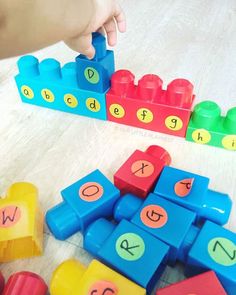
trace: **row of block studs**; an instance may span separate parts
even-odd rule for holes
[[[2,291],[0,288],[0,294],[3,295],[46,295],[48,290],[48,288],[46,284],[42,278],[38,275],[34,273],[30,272],[23,271],[14,274],[10,276],[4,288],[2,284]]]
[[[9,188],[5,198],[0,199],[0,262],[7,262],[16,259],[41,255],[43,250],[43,214],[40,208],[38,200],[38,193],[37,189],[33,184],[27,183],[15,183]]]

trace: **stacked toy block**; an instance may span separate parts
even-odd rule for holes
[[[46,59],[39,63],[38,59],[33,56],[24,56],[18,62],[19,73],[15,78],[17,86],[23,102],[57,110],[63,111],[94,118],[106,120],[106,93],[110,86],[110,78],[114,70],[114,56],[113,51],[106,50],[106,39],[101,35],[96,32],[93,36],[93,44],[96,50],[96,54],[93,60],[88,60],[84,55],[80,55],[76,58],[76,62],[72,62],[65,65],[61,68],[60,63],[54,59]]]
[[[225,117],[221,115],[221,109],[215,102],[211,101],[205,101],[196,105],[192,114],[190,122],[187,131],[186,138],[187,140],[202,144],[206,144],[218,147],[221,147],[229,150],[236,151],[236,107],[229,109]]]
[[[111,80],[111,88],[107,94],[107,100],[108,120],[115,122],[168,134],[185,137],[187,127],[191,113],[191,109],[194,98],[193,91],[193,86],[188,80],[182,79],[177,79],[173,81],[167,86],[167,90],[163,90],[163,82],[158,76],[149,74],[142,77],[136,86],[134,81],[135,77],[132,73],[126,70],[120,70],[113,74]]]
[[[221,226],[227,223],[231,211],[232,203],[228,195],[223,193],[217,192],[209,188],[209,178],[171,167],[168,167],[172,159],[166,150],[158,146],[151,146],[144,152],[136,150],[118,170],[114,175],[114,186],[98,169],[62,191],[63,202],[50,209],[45,216],[49,228],[55,237],[64,240],[79,231],[83,234],[84,248],[97,259],[87,268],[74,259],[65,262],[56,269],[51,280],[51,295],[71,295],[73,290],[73,295],[100,294],[117,294],[122,295],[130,289],[130,294],[151,294],[155,286],[167,265],[174,267],[177,261],[182,262],[185,266],[186,275],[191,276],[206,273],[162,290],[158,290],[156,294],[177,294],[178,290],[189,289],[189,292],[197,292],[197,282],[207,280],[212,282],[211,286],[212,294],[223,295],[225,289],[228,295],[236,295],[236,235]],[[217,289],[219,293],[212,293]],[[214,272],[204,273],[210,270]]]

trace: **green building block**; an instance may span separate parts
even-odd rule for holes
[[[187,131],[186,140],[201,144],[205,144],[223,148],[234,151],[236,151],[236,107],[230,109],[227,113],[226,117],[221,116],[221,109],[215,102],[211,101],[203,101],[195,106],[194,110],[191,116]]]

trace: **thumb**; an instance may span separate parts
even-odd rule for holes
[[[88,35],[84,35],[76,37],[71,38],[65,41],[65,42],[71,49],[76,51],[86,56],[90,59],[92,59],[93,58],[95,54],[95,50],[92,44],[92,34],[86,34]]]

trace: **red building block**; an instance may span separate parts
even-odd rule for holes
[[[223,288],[217,277],[213,271],[209,271],[207,272],[199,275],[188,279],[169,286],[163,289],[157,290],[156,295],[227,295],[226,291]]]
[[[5,284],[4,278],[1,272],[0,273],[0,293],[1,295],[4,287],[4,282]]]
[[[127,70],[119,70],[112,75],[111,82],[111,88],[107,94],[107,108],[108,120],[115,122],[146,129],[178,136],[185,137],[186,131],[189,121],[191,113],[191,107],[194,99],[193,90],[193,86],[188,80],[182,79],[173,80],[167,87],[167,91],[162,89],[163,82],[158,76],[149,74],[144,76],[139,80],[138,85],[134,85],[134,75]]]
[[[2,295],[46,295],[48,289],[46,284],[42,278],[36,274],[35,274],[31,272],[19,272],[14,274],[9,278],[7,283],[6,284]]]
[[[119,169],[114,176],[114,182],[115,186],[119,188],[121,192],[121,194],[132,193],[144,199],[152,189],[156,181],[163,169],[165,165],[169,165],[171,161],[171,158],[168,152],[162,147],[153,145],[151,146],[144,152],[137,150],[131,155],[128,159]]]

